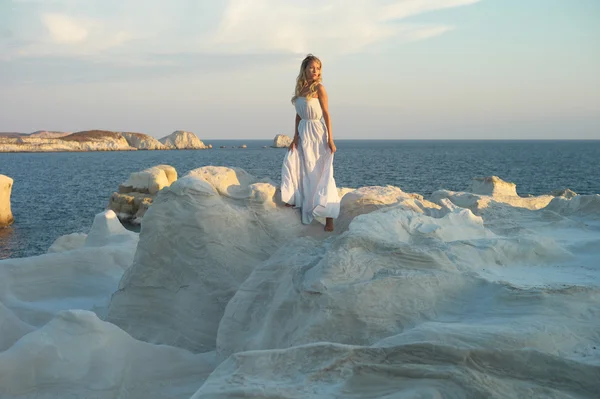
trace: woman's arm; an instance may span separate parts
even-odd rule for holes
[[[299,133],[298,129],[301,118],[298,113],[296,113],[295,122],[295,132],[292,143],[291,144],[289,147],[289,150],[293,151],[294,148],[297,147],[299,140]]]
[[[328,133],[328,145],[332,153],[336,153],[336,147],[334,143],[331,126],[331,120],[328,108],[328,97],[325,89],[323,85],[319,84],[317,88],[318,98],[323,112],[323,116]]]

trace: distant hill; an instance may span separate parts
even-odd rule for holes
[[[78,142],[87,141],[97,141],[107,139],[111,139],[115,140],[120,138],[123,136],[119,133],[110,131],[98,130],[92,130],[88,131],[84,131],[76,132],[59,138],[65,141],[80,141]]]
[[[70,132],[48,131],[42,130],[41,130],[30,133],[6,132],[0,132],[0,137],[29,137],[50,138],[56,138],[64,136],[71,134]]]
[[[57,138],[65,136],[66,136],[72,133],[68,132],[50,131],[45,131],[41,130],[43,131],[37,131],[30,134],[29,133],[29,137],[50,138]]]

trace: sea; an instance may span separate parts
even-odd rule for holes
[[[106,209],[110,196],[130,174],[160,164],[175,166],[180,178],[195,168],[210,165],[242,168],[259,178],[268,177],[279,183],[282,162],[286,149],[269,148],[273,140],[205,140],[214,146],[211,150],[105,152],[21,153],[0,153],[0,173],[15,179],[10,200],[15,223],[0,230],[0,259],[26,257],[43,254],[58,236],[78,232],[87,233],[96,214]],[[574,141],[549,141],[385,140],[336,140],[337,150],[334,162],[334,175],[338,187],[396,186],[407,192],[415,192],[427,197],[436,190],[466,191],[474,177],[495,175],[504,180],[516,183],[518,193],[522,196],[546,194],[556,190],[568,188],[579,194],[600,194],[600,140]],[[245,143],[248,148],[238,148]]]

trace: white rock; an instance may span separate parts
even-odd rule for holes
[[[119,281],[124,271],[132,264],[138,237],[136,233],[124,231],[111,210],[97,215],[84,245],[77,249],[26,258],[11,258],[0,261],[0,302],[20,320],[30,326],[39,327],[46,323],[60,311],[74,308],[94,311],[104,317],[111,294],[117,289]]]
[[[100,247],[110,245],[133,245],[137,244],[138,238],[138,234],[125,229],[119,221],[115,212],[111,210],[108,210],[96,215],[91,229],[86,238],[84,246],[87,247]]]
[[[152,167],[139,172],[131,173],[127,181],[121,184],[124,192],[128,192],[127,190],[143,193],[155,194],[163,188],[170,185],[169,177],[167,175],[164,168],[158,167]]]
[[[108,208],[114,211],[122,222],[126,222],[136,224],[141,224],[143,217],[152,203],[155,194],[163,188],[170,185],[177,180],[177,172],[175,168],[169,165],[158,165],[143,171],[132,173],[126,182],[122,183],[119,187],[119,192],[112,193],[109,202]]]
[[[477,214],[484,212],[490,212],[490,208],[494,211],[510,210],[512,208],[520,208],[532,210],[536,210],[544,208],[554,199],[554,195],[547,195],[524,197],[520,197],[516,191],[516,184],[504,181],[495,176],[482,178],[474,178],[471,184],[470,192],[456,192],[445,190],[439,190],[431,194],[430,200],[438,204],[443,199],[448,199],[454,204],[461,207],[469,209]]]
[[[12,310],[9,309],[0,301],[0,353],[11,347],[19,338],[36,329],[34,327],[24,322],[15,315]]]
[[[165,173],[169,185],[173,183],[173,182],[177,180],[178,176],[176,169],[173,166],[161,164],[154,167],[161,169]]]
[[[176,131],[171,134],[158,140],[167,148],[172,149],[204,149],[208,148],[194,133],[185,131]]]
[[[469,191],[475,194],[493,196],[518,196],[515,183],[507,182],[495,176],[489,177],[479,177],[473,178]]]
[[[10,177],[4,175],[0,175],[0,228],[9,225],[13,223],[14,219],[11,209],[11,193],[12,189],[13,181]]]
[[[136,338],[151,342],[173,345],[196,351],[209,351],[215,348],[217,329],[226,305],[257,264],[267,259],[282,245],[294,237],[309,234],[319,237],[326,235],[321,225],[302,226],[297,210],[285,208],[278,198],[278,191],[272,183],[259,181],[241,169],[204,167],[192,171],[159,193],[145,217],[140,233],[141,241],[138,247],[134,264],[125,275],[112,299],[107,320],[118,325]]]
[[[281,134],[279,134],[275,136],[272,147],[277,148],[286,148],[290,146],[292,142],[293,141],[291,137]]]
[[[600,219],[600,194],[596,194],[594,195],[577,195],[570,197],[556,197],[549,203],[545,209],[567,216],[576,216],[581,217],[585,220],[596,220]]]
[[[254,351],[239,353],[231,356],[216,369],[191,399],[270,398],[384,398],[403,399],[426,398],[468,398],[495,397],[502,391],[502,397],[521,398],[534,396],[547,397],[594,397],[600,387],[595,367],[563,359],[533,350],[475,349],[463,346],[455,347],[443,341],[434,343],[418,341],[410,344],[381,348],[344,345],[322,342],[280,350]],[[548,382],[548,377],[554,370],[560,370],[561,383]]]
[[[564,189],[556,190],[552,191],[549,195],[551,195],[557,197],[572,198],[578,195],[577,194],[577,193],[567,188],[568,189]]]
[[[202,398],[259,397],[287,398],[372,397],[498,397],[498,392],[507,397],[594,397],[600,391],[598,333],[600,329],[600,271],[597,264],[600,254],[599,196],[557,197],[543,210],[514,196],[446,192],[436,198],[436,204],[394,187],[365,187],[345,192],[335,234],[325,233],[320,225],[302,226],[298,211],[282,206],[277,186],[267,179],[259,180],[240,169],[209,167],[197,169],[160,191],[143,224],[135,257],[136,234],[123,231],[109,211],[98,217],[84,247],[35,257],[0,261],[0,397],[28,399],[81,397]],[[171,344],[208,353],[197,355],[169,346],[138,342],[111,322],[143,341]],[[477,215],[460,204],[488,203]],[[119,287],[116,282],[126,268]]]
[[[88,131],[84,132],[70,133],[48,132],[37,132],[31,135],[16,137],[0,137],[0,152],[45,152],[68,151],[128,151],[140,149],[143,150],[162,150],[169,149],[152,136],[140,133],[100,131]]]
[[[57,238],[47,251],[48,253],[52,253],[68,251],[80,248],[85,244],[87,238],[87,234],[83,233],[71,233],[73,234],[64,235]]]
[[[42,328],[23,337],[8,350],[0,354],[0,397],[29,399],[48,398],[94,398],[98,399],[129,398],[170,398],[187,399],[196,392],[216,366],[213,353],[196,355],[185,350],[166,346],[157,346],[135,340],[130,336],[112,324],[101,321],[94,313],[80,310],[70,310],[61,312]]]
[[[122,132],[121,134],[127,141],[130,146],[138,149],[145,150],[162,150],[167,148],[155,138],[146,134],[136,133]]]
[[[118,133],[110,132],[105,132],[96,136],[93,135],[87,136],[82,132],[56,138],[44,138],[24,136],[17,138],[10,138],[0,137],[0,152],[33,152],[88,151],[127,151],[136,150],[136,148],[130,146],[125,138]]]
[[[459,209],[438,219],[400,205],[359,216],[353,220],[346,234],[332,237],[327,243],[310,239],[296,240],[256,268],[228,304],[219,328],[217,343],[218,351],[225,355],[248,350],[272,349],[323,341],[360,345],[370,345],[385,337],[400,333],[404,325],[411,325],[440,311],[442,298],[448,301],[460,300],[460,288],[473,283],[471,279],[456,272],[467,266],[449,259],[440,249],[457,241],[491,238],[496,236],[484,228],[482,220],[467,210]],[[439,214],[435,208],[430,213]]]

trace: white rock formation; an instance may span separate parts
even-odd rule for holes
[[[158,140],[168,149],[206,149],[208,148],[194,133],[185,131],[180,131],[178,130],[169,135],[164,137]]]
[[[489,177],[477,177],[472,180],[470,189],[469,191],[475,194],[481,195],[514,197],[518,196],[515,183],[507,182],[495,176]]]
[[[0,228],[8,225],[12,224],[14,220],[11,209],[11,190],[12,192],[13,179],[9,177],[4,175],[0,175]]]
[[[185,132],[175,132],[170,136],[160,139],[166,141],[166,145],[151,136],[141,133],[98,131],[88,131],[71,134],[55,132],[40,132],[30,135],[0,137],[0,152],[47,152],[70,151],[120,151],[143,150],[186,149],[212,148],[212,146],[205,146],[193,133]]]
[[[599,193],[594,195],[579,195],[566,197],[560,196],[553,199],[544,210],[552,211],[561,215],[570,217],[575,216],[582,218],[583,220],[587,222],[595,220],[600,220],[600,197]]]
[[[0,301],[14,317],[13,319],[32,327],[40,327],[51,319],[61,310],[74,309],[92,310],[104,317],[110,296],[116,289],[124,270],[131,265],[138,240],[138,235],[123,228],[112,211],[107,211],[97,215],[83,246],[74,249],[27,258],[8,259],[0,261],[0,287]]]
[[[433,193],[430,199],[438,204],[440,200],[445,198],[449,199],[458,206],[470,209],[477,214],[484,212],[489,206],[507,205],[511,208],[520,208],[532,210],[542,209],[548,205],[555,197],[552,195],[547,195],[527,197],[520,197],[516,191],[516,184],[504,181],[495,176],[482,178],[474,178],[470,188],[470,192],[456,192],[445,190],[439,190]]]
[[[557,197],[572,198],[578,195],[577,194],[577,193],[567,188],[568,189],[561,189],[552,191],[549,195],[551,195]]]
[[[49,253],[53,253],[69,251],[80,248],[84,246],[88,235],[84,233],[70,233],[72,234],[65,235],[58,237],[48,249],[47,252]]]
[[[126,182],[122,183],[119,187],[119,192],[114,192],[110,198],[108,208],[114,211],[122,222],[130,222],[136,224],[140,224],[143,217],[152,203],[154,197],[161,189],[170,185],[177,180],[177,172],[174,167],[167,165],[157,165],[157,166],[138,172],[132,173]]]
[[[101,320],[111,295],[116,289],[122,273],[131,263],[137,242],[137,234],[129,232],[121,226],[111,210],[98,215],[84,245],[77,249],[23,259],[9,259],[0,261],[0,397],[28,399],[51,398],[88,398],[111,399],[118,397],[141,398],[173,398],[186,399],[193,395],[216,366],[214,353],[195,355],[183,349],[165,346],[157,346],[135,340],[117,327]]]
[[[209,351],[215,348],[217,328],[226,305],[257,264],[267,259],[282,245],[294,237],[309,234],[319,237],[325,234],[321,225],[303,226],[297,211],[281,206],[275,185],[268,181],[260,181],[242,170],[217,167],[205,167],[194,170],[159,193],[144,220],[140,234],[144,239],[138,247],[134,264],[124,277],[112,300],[108,320],[118,325],[138,339],[178,346],[197,351]]]
[[[259,180],[240,169],[208,167],[196,169],[159,192],[143,224],[134,258],[137,235],[124,230],[111,211],[98,216],[82,247],[37,257],[0,261],[0,397],[27,399],[63,397],[130,398],[229,398],[233,397],[310,398],[521,397],[577,398],[596,397],[600,389],[599,317],[600,195],[557,197],[540,210],[534,202],[524,206],[510,195],[462,193],[436,197],[434,203],[394,187],[365,187],[345,193],[335,233],[325,233],[321,225],[302,226],[298,211],[281,205],[276,186],[268,180]],[[477,208],[479,215],[460,205],[466,194],[488,206]],[[496,200],[511,196],[518,206]],[[127,269],[117,288],[116,280]],[[78,241],[67,237],[62,243]]]
[[[177,179],[177,172],[175,168],[169,165],[158,165],[139,172],[131,173],[127,181],[121,184],[119,188],[121,192],[127,192],[134,191],[144,193],[155,194],[163,188],[169,185]]]
[[[17,138],[4,138],[0,137],[0,152],[54,152],[73,151],[77,152],[84,151],[127,151],[136,150],[136,148],[130,146],[126,139],[119,134],[114,136],[104,136],[101,138],[96,138],[76,140],[69,139],[70,135],[59,138],[41,138],[24,136]]]
[[[157,346],[135,340],[129,335],[112,324],[101,321],[94,313],[82,310],[67,310],[58,313],[48,324],[22,338],[7,351],[0,354],[0,398],[38,399],[43,398],[80,398],[111,399],[118,398],[161,399],[168,398],[187,399],[197,391],[215,367],[214,353],[194,355],[183,349],[165,346]]]
[[[272,147],[277,148],[286,148],[290,146],[292,142],[293,141],[291,137],[281,134],[279,134],[275,136]]]
[[[167,148],[155,138],[146,134],[136,133],[122,132],[121,134],[127,141],[130,146],[136,148],[140,150],[163,150]]]

